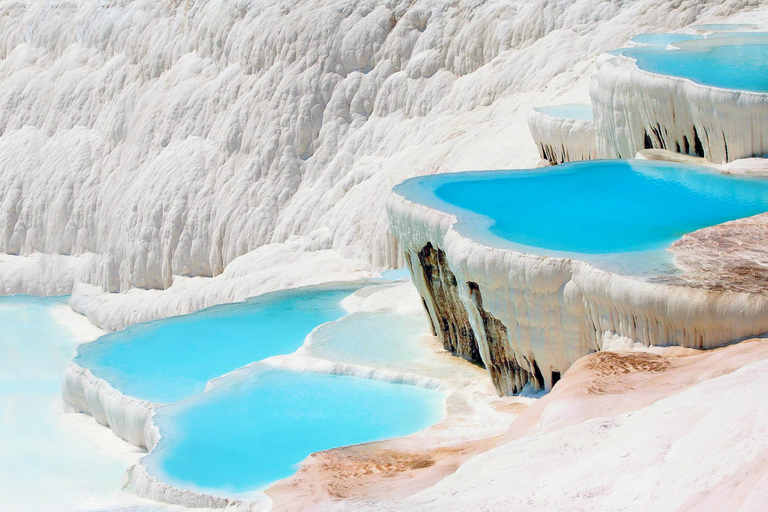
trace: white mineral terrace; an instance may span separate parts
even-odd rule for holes
[[[679,273],[643,280],[565,257],[542,256],[481,243],[456,231],[456,217],[391,194],[392,186],[417,176],[482,169],[519,169],[593,158],[661,158],[689,162],[697,154],[727,173],[765,176],[768,147],[768,93],[724,89],[642,70],[632,59],[613,52],[639,34],[693,34],[702,39],[721,29],[768,31],[766,0],[237,0],[0,0],[0,294],[70,295],[58,325],[86,331],[80,342],[142,322],[180,315],[278,290],[378,276],[381,270],[408,266],[414,282],[357,292],[343,304],[350,313],[403,313],[432,324],[433,334],[416,340],[428,354],[401,366],[353,362],[312,353],[312,334],[297,352],[260,361],[275,368],[351,376],[443,390],[446,395],[443,421],[410,436],[312,453],[291,476],[246,499],[160,481],[138,458],[161,441],[161,405],[133,398],[74,362],[63,371],[62,403],[45,403],[59,423],[100,446],[82,446],[114,472],[66,464],[58,439],[24,439],[28,390],[9,382],[11,408],[0,402],[0,509],[33,512],[177,512],[193,506],[240,511],[490,511],[617,510],[762,512],[768,502],[768,339],[746,339],[768,332],[768,212],[688,233],[670,247]],[[588,100],[593,103],[593,121],[530,111],[536,106]],[[207,391],[254,368],[246,366],[209,381]],[[19,366],[14,353],[1,355],[7,369]]]
[[[578,117],[571,115],[566,111],[559,116],[556,111],[536,108],[528,118],[528,126],[539,150],[541,158],[553,164],[592,159],[596,158],[595,133],[595,127],[590,114],[589,119],[582,116]],[[558,107],[548,107],[555,110]]]
[[[639,68],[635,60],[624,55],[616,55],[598,60],[598,72],[590,88],[596,126],[597,154],[599,158],[632,158],[642,149],[661,148],[703,157],[714,163],[724,163],[740,159],[768,154],[768,93],[715,87],[698,83],[686,78],[649,72]],[[729,37],[729,44],[766,43],[768,37],[742,37]],[[709,44],[706,39],[679,43],[690,47]]]
[[[436,333],[448,348],[470,360],[477,351],[499,392],[505,394],[518,392],[527,382],[548,389],[579,358],[591,352],[618,346],[677,346],[709,349],[768,331],[768,296],[764,294],[686,286],[643,281],[598,269],[578,260],[534,255],[484,245],[462,235],[454,229],[456,216],[412,202],[393,192],[387,205],[393,232],[403,246],[415,284],[424,300]],[[434,267],[430,271],[436,278],[428,282],[424,265]],[[472,330],[462,336],[462,328]]]
[[[324,374],[341,375],[441,390],[447,393],[444,418],[433,426],[404,438],[375,442],[373,451],[404,446],[418,446],[420,450],[441,449],[503,433],[510,419],[509,412],[497,410],[496,397],[482,370],[443,351],[432,337],[423,336],[418,342],[422,356],[413,361],[380,365],[376,367],[333,361],[314,356],[309,348],[313,343],[314,331],[297,352],[291,354],[272,357],[211,380],[206,387],[206,392],[223,383],[240,381],[252,371],[264,366]],[[70,363],[65,372],[62,384],[62,393],[66,411],[88,413],[100,424],[111,428],[114,434],[134,445],[151,451],[163,435],[152,421],[157,409],[165,405],[126,396],[107,382],[74,363]],[[262,491],[231,497],[222,492],[188,489],[172,485],[151,475],[140,461],[128,470],[126,478],[131,488],[138,496],[160,502],[194,508],[222,508],[239,511],[258,511],[271,509],[271,499]],[[422,314],[419,296],[409,282],[366,287],[344,300],[344,308],[351,313],[373,313],[391,311],[418,316]],[[531,398],[519,397],[518,402],[524,407]],[[281,496],[286,492],[279,488],[274,492]],[[321,491],[316,488],[314,500]]]

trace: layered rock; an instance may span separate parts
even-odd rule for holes
[[[161,405],[125,395],[111,386],[108,382],[92,374],[90,370],[71,362],[65,370],[62,381],[62,396],[65,411],[89,414],[100,424],[110,428],[114,434],[129,443],[142,448],[152,449],[157,439],[156,431],[150,421],[156,407]]]
[[[428,313],[433,334],[438,335],[443,342],[445,348],[458,356],[473,362],[480,363],[481,361],[475,336],[469,321],[468,315],[465,309],[461,307],[461,299],[459,295],[458,283],[446,260],[444,251],[427,243],[418,253],[417,259],[418,263],[415,267],[411,256],[407,255],[408,266],[411,272],[418,271],[423,272],[423,282],[429,292],[422,296],[422,301]]]

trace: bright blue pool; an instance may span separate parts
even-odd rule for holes
[[[584,104],[575,103],[571,104],[567,104],[551,106],[539,107],[533,109],[538,112],[552,117],[566,119],[571,119],[591,121],[593,118],[593,113],[591,104]]]
[[[626,50],[622,55],[635,59],[639,68],[653,73],[687,78],[697,83],[714,87],[757,92],[768,92],[768,35],[752,33],[743,37],[715,37],[702,40],[683,41],[674,45],[679,49],[669,50],[654,48],[642,48]]]
[[[208,381],[245,365],[275,355],[291,353],[301,346],[307,335],[320,324],[338,319],[345,314],[340,304],[342,299],[360,288],[360,283],[327,288],[314,287],[264,295],[241,303],[213,307],[196,313],[132,326],[124,330],[104,336],[95,342],[79,346],[75,362],[106,381],[126,395],[159,403],[171,403],[203,391]]]
[[[295,472],[299,463],[311,453],[336,447],[408,435],[439,421],[443,412],[444,393],[417,387],[347,377],[261,368],[242,381],[223,384],[202,395],[159,409],[154,419],[163,437],[156,447],[142,462],[150,474],[176,486],[201,489],[220,494],[240,493],[262,489],[272,482],[289,476]]]
[[[414,178],[395,187],[395,192],[409,200],[458,215],[456,229],[467,236],[490,245],[512,248],[539,254],[574,256],[597,263],[609,260],[589,257],[608,254],[621,265],[621,258],[632,260],[633,272],[645,273],[641,267],[653,260],[643,256],[645,252],[662,250],[685,233],[727,221],[768,211],[768,180],[741,178],[723,175],[702,167],[659,162],[615,160],[573,163],[538,171],[497,171],[457,173]]]

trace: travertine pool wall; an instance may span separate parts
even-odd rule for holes
[[[406,261],[430,319],[434,333],[453,354],[485,366],[498,392],[505,395],[520,392],[527,383],[535,389],[549,389],[577,359],[617,341],[648,346],[675,345],[693,348],[714,348],[742,338],[768,332],[768,296],[762,294],[714,290],[675,284],[653,283],[601,270],[578,260],[541,256],[487,246],[465,237],[454,228],[455,216],[412,202],[393,192],[388,202],[388,213],[392,230],[403,248]]]

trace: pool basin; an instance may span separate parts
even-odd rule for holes
[[[659,162],[614,160],[576,163],[533,171],[496,171],[455,173],[411,179],[394,188],[387,205],[391,229],[400,244],[434,331],[447,350],[470,361],[483,363],[500,395],[516,394],[528,388],[549,390],[575,361],[587,354],[608,348],[664,346],[711,349],[768,331],[768,294],[750,292],[726,282],[715,288],[700,285],[702,276],[677,267],[668,246],[692,229],[768,211],[766,180],[738,178],[717,173],[712,168]],[[714,237],[712,244],[736,243]]]
[[[691,39],[674,43],[675,49],[640,48],[623,52],[624,56],[634,59],[638,68],[653,73],[690,79],[696,83],[714,87],[763,93],[768,92],[768,34],[751,33],[744,36],[735,33],[730,37],[718,37],[696,40]]]
[[[92,343],[81,345],[73,363],[91,371],[93,375],[106,381],[124,395],[155,403],[172,403],[203,391],[208,381],[248,364],[271,356],[291,353],[300,347],[309,333],[320,324],[338,319],[345,314],[340,301],[363,285],[358,283],[327,287],[313,287],[268,294],[237,304],[218,306],[187,315],[131,326],[122,331],[109,334]]]
[[[456,230],[468,237],[494,247],[508,248],[539,255],[576,258],[610,270],[618,270],[640,276],[675,272],[671,254],[664,249],[684,234],[701,228],[768,211],[768,180],[726,176],[704,167],[660,162],[607,160],[566,164],[557,168],[531,171],[498,171],[461,173],[415,178],[395,187],[394,192],[410,200],[457,216]]]
[[[404,436],[426,428],[442,418],[445,393],[425,388],[340,376],[272,369],[266,367],[252,372],[245,378],[219,384],[206,393],[172,405],[159,408],[153,421],[163,437],[142,463],[150,475],[174,486],[220,495],[235,496],[262,490],[270,484],[294,473],[299,463],[311,453],[337,447]]]

